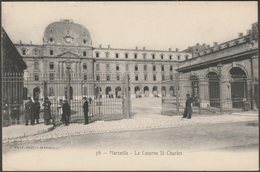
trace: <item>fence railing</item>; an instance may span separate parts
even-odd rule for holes
[[[54,119],[57,123],[61,118],[61,114],[59,113],[60,101],[65,99],[69,100],[71,108],[71,119],[75,121],[80,121],[84,119],[83,108],[83,97],[86,97],[90,100],[89,105],[89,115],[90,121],[119,119],[129,117],[130,111],[130,97],[128,89],[124,89],[129,87],[129,79],[127,74],[114,74],[109,76],[101,73],[99,74],[93,80],[93,75],[71,73],[63,75],[48,73],[37,73],[28,73],[20,74],[4,73],[2,77],[2,82],[4,94],[2,95],[3,101],[3,124],[8,125],[18,123],[24,123],[24,106],[28,97],[32,97],[33,101],[37,99],[40,103],[41,107],[41,111],[40,115],[42,118],[44,109],[42,105],[44,97],[48,97],[51,102],[51,113]]]

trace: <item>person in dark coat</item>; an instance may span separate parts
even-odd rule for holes
[[[34,120],[36,120],[37,124],[39,124],[39,120],[40,116],[39,117],[40,113],[40,104],[38,100],[39,99],[35,99],[34,106],[33,105],[34,109],[33,107]]]
[[[70,121],[71,110],[70,109],[70,105],[69,105],[67,100],[64,100],[64,102],[62,106],[63,118],[65,122],[65,125],[69,125]]]
[[[19,124],[19,117],[20,113],[19,109],[20,111],[19,105],[15,99],[13,103],[11,106],[11,114],[12,124],[15,124],[15,120],[17,120],[17,124]]]
[[[28,121],[31,120],[32,112],[33,103],[31,97],[29,97],[27,102],[25,104],[25,125],[27,126],[28,125]],[[31,123],[32,125],[32,120]]]
[[[44,122],[46,125],[50,125],[50,119],[52,118],[51,115],[51,103],[48,98],[49,97],[45,97],[43,105],[44,109]]]
[[[187,99],[186,100],[184,113],[182,118],[186,118],[191,119],[192,109],[193,98],[189,96],[191,95],[189,94],[185,95],[187,96]]]
[[[89,108],[88,101],[86,97],[84,97],[83,100],[85,100],[84,104],[83,105],[83,109],[85,121],[85,125],[88,124],[88,116]]]

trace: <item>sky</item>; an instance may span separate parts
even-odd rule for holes
[[[42,44],[43,33],[48,24],[63,19],[71,19],[75,22],[85,26],[89,31],[91,35],[93,46],[97,47],[100,43],[105,48],[109,43],[112,48],[134,48],[137,46],[141,48],[144,46],[148,49],[155,49],[168,50],[169,48],[176,49],[174,48],[184,49],[197,43],[204,43],[212,45],[214,41],[220,43],[236,38],[239,32],[246,33],[246,30],[251,28],[251,24],[258,21],[257,12],[257,1],[246,2],[238,1],[227,2],[223,1],[219,2],[179,2],[156,2],[152,2],[2,2],[2,25],[13,42],[18,43],[20,39],[24,43]]]

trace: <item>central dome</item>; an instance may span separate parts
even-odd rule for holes
[[[81,46],[91,46],[91,38],[88,30],[83,26],[79,24],[74,23],[72,20],[65,19],[58,22],[54,22],[48,25],[45,30],[44,32],[44,36],[43,43],[46,44],[64,45]]]

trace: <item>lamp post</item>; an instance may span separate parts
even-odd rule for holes
[[[223,111],[223,98],[221,86],[222,82],[222,67],[223,67],[221,63],[220,62],[217,66],[217,68],[219,72],[219,98],[220,96],[219,100],[220,108],[220,112],[222,115]]]
[[[71,103],[71,91],[70,93],[71,89],[70,91],[71,85],[71,78],[70,73],[71,65],[71,61],[66,61],[67,76],[67,90],[66,95],[67,93],[67,99],[69,106]]]

